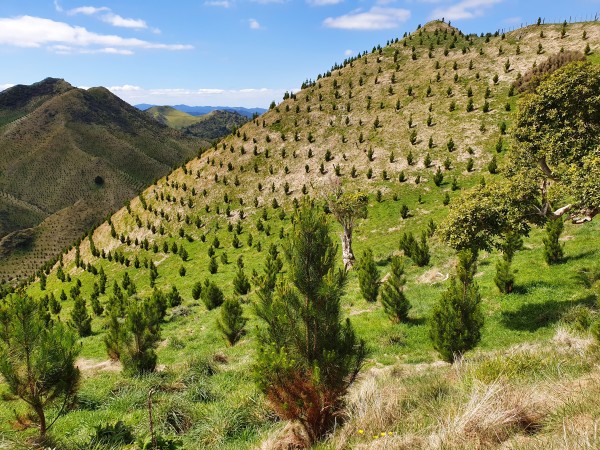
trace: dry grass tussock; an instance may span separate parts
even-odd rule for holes
[[[487,353],[451,366],[433,363],[424,370],[418,370],[410,364],[369,371],[349,394],[347,400],[347,420],[321,448],[334,449],[513,449],[587,449],[600,448],[600,408],[595,401],[600,395],[600,374],[597,349],[591,339],[570,334],[566,329],[558,329],[554,338],[544,345],[516,346],[504,352]]]

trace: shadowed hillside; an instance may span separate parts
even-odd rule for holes
[[[0,93],[0,146],[3,155],[0,161],[0,238],[7,236],[0,244],[0,251],[3,255],[0,265],[0,279],[5,280],[30,274],[42,263],[54,255],[88,229],[156,179],[196,154],[206,143],[184,137],[176,131],[161,125],[121,100],[104,88],[78,89],[61,80],[49,78],[30,86],[17,85]],[[10,236],[15,231],[40,226],[36,229]],[[15,244],[20,251],[14,253]]]

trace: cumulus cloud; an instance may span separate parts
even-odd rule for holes
[[[257,20],[253,19],[249,19],[249,25],[250,29],[254,30],[258,30],[261,29],[261,25],[260,24]]]
[[[401,8],[385,8],[376,6],[365,12],[356,11],[335,18],[331,17],[325,19],[323,25],[329,28],[345,29],[350,30],[380,30],[397,28],[402,23],[408,20],[411,14],[409,10]]]
[[[101,12],[110,11],[110,8],[106,7],[81,6],[83,7],[79,7],[71,9],[67,11],[67,14],[72,16],[75,15],[81,14],[86,15],[93,15]]]
[[[193,105],[205,105],[220,106],[224,105],[250,107],[262,107],[267,108],[272,100],[281,98],[286,91],[296,91],[300,89],[280,89],[258,88],[231,89],[203,88],[190,89],[186,88],[162,88],[148,89],[135,85],[124,84],[126,85],[107,87],[112,92],[132,105],[143,103],[166,105],[184,104]]]
[[[493,6],[495,4],[500,3],[504,0],[463,0],[455,4],[444,7],[434,9],[430,17],[432,19],[444,18],[451,21],[454,20],[471,19],[485,15],[485,10]]]
[[[147,24],[144,20],[136,19],[124,18],[116,14],[110,13],[102,15],[101,20],[112,25],[116,27],[120,27],[136,29],[142,29],[149,28]]]
[[[66,14],[70,16],[81,15],[86,15],[90,16],[95,15],[99,15],[100,20],[113,26],[134,29],[144,29],[148,28],[148,24],[142,19],[125,18],[112,12],[111,8],[104,6],[99,7],[91,6],[80,6],[66,11]],[[58,0],[54,1],[55,9],[59,12],[65,12]],[[160,32],[156,29],[153,29],[152,32]]]
[[[46,47],[50,49],[58,49],[64,51],[60,46],[69,47],[73,50],[102,51],[104,48],[106,53],[116,53],[118,48],[120,54],[132,54],[134,49],[188,50],[194,47],[186,44],[168,44],[151,42],[135,38],[126,38],[115,35],[100,34],[89,31],[83,27],[75,26],[66,23],[38,17],[28,16],[21,16],[12,18],[0,18],[0,45],[34,48]]]

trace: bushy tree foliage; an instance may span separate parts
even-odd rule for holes
[[[368,249],[363,252],[362,258],[360,258],[356,267],[361,294],[366,301],[371,302],[377,301],[380,283],[380,279],[378,270],[373,257],[373,253],[371,249]]]
[[[434,347],[440,354],[445,361],[452,362],[467,351],[475,347],[481,338],[481,330],[483,326],[484,320],[480,305],[481,299],[477,285],[473,280],[476,269],[476,256],[471,250],[462,250],[458,255],[457,274],[451,278],[449,287],[442,295],[438,303],[434,306],[430,320],[430,335]]]
[[[390,272],[388,277],[383,284],[381,288],[381,302],[385,312],[393,322],[405,322],[408,318],[408,312],[410,308],[410,304],[404,293],[404,286],[406,283],[406,279],[404,276],[404,266],[401,258],[397,256],[393,256],[391,263]]]
[[[366,194],[359,192],[344,192],[338,179],[332,183],[330,191],[326,198],[329,209],[336,219],[341,225],[343,230],[341,235],[342,245],[342,257],[345,267],[350,267],[354,264],[355,258],[352,248],[352,236],[356,221],[367,216],[368,198]]]
[[[310,445],[330,430],[340,416],[343,408],[343,399],[350,385],[355,381],[366,355],[364,342],[357,338],[349,321],[342,321],[340,301],[346,279],[346,270],[335,270],[336,247],[331,240],[329,223],[323,213],[311,206],[310,202],[304,201],[294,215],[293,226],[285,246],[285,254],[288,265],[288,281],[277,284],[274,295],[266,299],[259,297],[256,313],[263,323],[257,337],[258,349],[255,373],[259,387],[265,394],[270,405],[282,419],[297,421],[304,431],[305,444]]]
[[[573,223],[582,223],[592,220],[600,211],[600,143],[600,97],[596,94],[600,89],[600,68],[586,62],[576,62],[558,69],[537,87],[534,93],[524,97],[520,104],[514,128],[515,144],[508,150],[507,178],[484,186],[479,186],[465,192],[462,198],[454,203],[447,218],[440,228],[440,234],[454,248],[489,249],[500,245],[502,235],[511,230],[527,236],[531,224],[542,225],[566,214],[570,215]],[[552,205],[564,205],[554,210]]]
[[[220,311],[220,315],[217,321],[217,327],[225,337],[230,346],[235,345],[245,332],[245,327],[247,320],[243,314],[243,309],[240,300],[237,298],[228,298],[223,303]]]
[[[2,333],[0,333],[0,372],[9,390],[28,404],[33,409],[38,419],[42,439],[56,419],[65,412],[65,407],[72,402],[76,395],[81,374],[75,364],[80,348],[76,335],[60,322],[50,321],[48,324],[42,315],[37,301],[22,295],[17,295],[8,302],[4,312]],[[47,424],[46,411],[47,407],[55,403],[61,403],[53,423]]]

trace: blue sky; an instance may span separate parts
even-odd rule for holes
[[[344,0],[126,0],[0,0],[0,89],[19,83],[29,84],[49,76],[63,78],[78,87],[105,86],[130,103],[247,106],[266,107],[273,100],[279,101],[286,90],[297,90],[303,81],[326,71],[336,62],[411,31],[432,19],[444,17],[466,33],[478,33],[512,28],[544,17],[549,22],[593,17],[600,9],[600,0]]]

